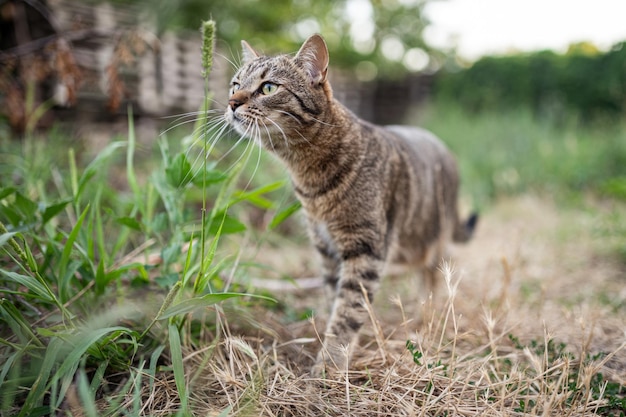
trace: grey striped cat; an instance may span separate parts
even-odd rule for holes
[[[380,127],[361,120],[333,98],[332,90],[327,78],[329,54],[322,36],[312,35],[295,55],[260,56],[243,40],[243,63],[232,79],[229,102],[225,115],[226,120],[239,134],[253,139],[280,158],[288,168],[296,194],[303,206],[312,240],[322,259],[323,275],[333,306],[313,374],[320,375],[324,370],[345,369],[359,330],[367,319],[365,297],[372,301],[387,262],[401,261],[421,270],[428,285],[432,288],[439,263],[445,255],[449,241],[466,242],[471,236],[478,218],[475,214],[460,222],[457,210],[458,174],[455,159],[448,150],[433,134],[419,128],[398,126]]]

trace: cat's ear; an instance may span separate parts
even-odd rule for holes
[[[244,64],[249,62],[259,57],[259,54],[244,40],[241,41],[242,47],[242,60]]]
[[[295,59],[305,70],[309,76],[312,85],[316,85],[324,83],[326,80],[328,70],[329,56],[326,43],[320,35],[316,34],[308,38],[302,46],[296,56]]]

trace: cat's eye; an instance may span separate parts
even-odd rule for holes
[[[270,82],[265,82],[261,87],[261,91],[264,95],[268,95],[272,94],[276,92],[278,88],[278,85]]]
[[[231,87],[232,93],[230,94],[233,94],[240,89],[240,84],[236,82],[233,82]]]

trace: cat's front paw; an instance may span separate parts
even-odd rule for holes
[[[321,362],[318,357],[318,359],[312,367],[310,371],[310,375],[312,378],[319,379],[325,379],[328,374],[326,363],[322,360]]]
[[[311,369],[310,375],[315,378],[328,378],[328,376],[333,375],[346,370],[349,356],[348,349],[344,347],[329,348],[328,344],[324,344],[317,356],[315,363]]]

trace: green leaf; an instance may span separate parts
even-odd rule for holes
[[[14,226],[19,226],[22,222],[23,216],[19,212],[15,210],[13,205],[0,205],[0,217],[6,218]]]
[[[52,378],[49,387],[54,382],[65,378],[68,376],[72,376],[75,370],[80,364],[87,350],[99,340],[106,335],[114,332],[125,333],[132,335],[135,333],[125,327],[117,326],[101,328],[79,332],[73,339],[74,344],[71,350],[65,355],[63,355],[63,361]],[[60,395],[58,401],[62,402],[64,395]]]
[[[16,232],[6,232],[8,233],[1,234],[0,237],[0,247],[7,243],[10,240],[18,233]]]
[[[28,219],[32,219],[38,208],[38,204],[27,198],[21,193],[17,192],[15,195],[15,200],[14,205],[22,215],[23,215]]]
[[[161,256],[165,265],[170,265],[178,260],[182,253],[182,245],[178,242],[177,242],[165,247],[162,251]]]
[[[77,388],[83,409],[84,414],[88,417],[97,417],[98,415],[97,408],[94,397],[94,393],[91,389],[85,371],[81,369],[77,375]]]
[[[75,196],[76,201],[80,197],[90,179],[95,175],[114,153],[119,148],[126,146],[125,142],[118,141],[110,144],[101,151],[100,151],[96,157],[85,169],[78,182],[78,189]]]
[[[42,218],[43,224],[45,224],[65,209],[68,204],[74,200],[70,198],[54,204],[46,206],[42,214]]]
[[[17,283],[27,288],[37,297],[45,301],[54,302],[54,299],[51,295],[48,288],[36,279],[30,276],[24,275],[14,272],[0,269],[0,274]]]
[[[59,291],[62,302],[67,301],[67,296],[69,296],[68,287],[71,275],[76,269],[68,270],[69,262],[73,249],[74,243],[75,243],[85,218],[89,210],[89,205],[86,206],[69,235],[62,252],[62,255],[59,264],[59,272],[58,276],[59,282]]]
[[[199,172],[195,175],[194,175],[192,180],[193,184],[199,187],[206,186],[219,183],[225,181],[229,176],[218,170],[211,169],[207,169]]]
[[[102,294],[105,288],[110,281],[110,280],[105,271],[104,264],[104,260],[100,259],[96,270],[95,281],[96,294]]]
[[[20,337],[20,341],[23,345],[34,344],[42,348],[43,344],[38,338],[32,330],[32,326],[23,316],[16,306],[5,299],[0,299],[0,314],[2,317],[4,322],[8,324],[14,334]]]
[[[286,181],[283,180],[265,185],[248,192],[243,192],[239,191],[234,194],[234,198],[230,200],[229,207],[239,202],[244,201],[249,201],[253,203],[266,204],[259,197],[264,194],[274,191],[283,187],[286,183]],[[262,207],[267,208],[271,207],[271,203],[269,207]]]
[[[62,339],[53,338],[46,349],[46,354],[40,367],[38,376],[34,383],[30,388],[30,391],[18,415],[20,417],[24,417],[32,415],[32,411],[43,403],[43,398],[46,391],[51,372],[56,363],[59,352],[64,343]]]
[[[275,214],[270,223],[268,227],[271,231],[277,227],[302,207],[301,203],[298,201],[281,210]]]
[[[216,276],[218,272],[224,269],[232,260],[232,256],[225,256],[214,266],[210,270],[206,272],[202,271],[199,273],[195,283],[194,284],[194,293],[197,294],[202,292],[206,290],[208,286],[209,282],[212,277]],[[214,248],[210,248],[209,252],[210,260],[208,260],[207,265],[208,266],[210,265],[214,256],[215,252]],[[218,239],[217,236],[214,241]]]
[[[227,214],[226,215],[224,211],[220,211],[213,216],[214,221],[212,221],[208,230],[210,234],[214,235],[221,234],[233,234],[242,232],[247,229],[245,225],[237,219]],[[215,220],[220,219],[221,217],[223,221],[219,223]]]
[[[0,188],[0,200],[1,200],[12,194],[16,192],[18,190],[14,187],[3,187],[5,188]]]
[[[142,225],[139,221],[134,218],[125,216],[121,217],[119,217],[115,219],[117,223],[130,228],[137,231],[141,231],[142,229]]]
[[[187,395],[185,375],[184,373],[183,358],[180,337],[177,326],[171,322],[168,327],[169,333],[170,351],[176,387],[184,411],[187,407]]]
[[[189,299],[171,306],[158,318],[160,319],[164,319],[191,312],[197,309],[208,307],[216,304],[231,298],[242,297],[252,297],[275,302],[275,300],[268,297],[258,295],[243,293],[228,293],[217,293],[207,294],[203,296]]]
[[[191,166],[185,153],[178,153],[165,170],[167,182],[174,187],[181,188],[188,184],[192,181],[194,176],[191,170]]]

